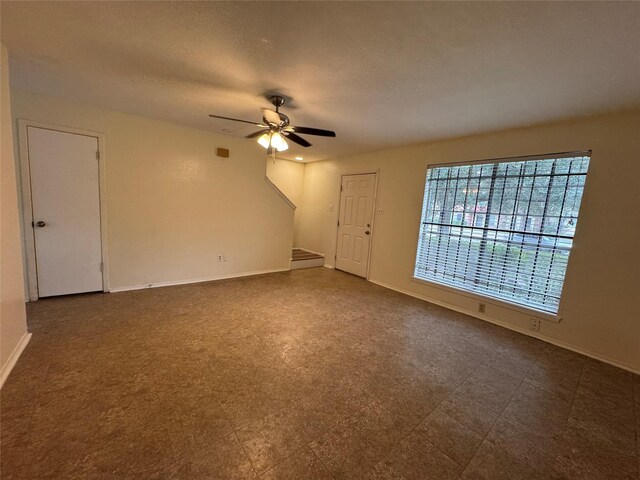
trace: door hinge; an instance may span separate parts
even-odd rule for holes
[[[343,189],[343,185],[341,185],[340,190],[342,193]]]
[[[340,224],[338,220],[337,222],[337,226],[341,225]]]
[[[96,160],[98,160],[99,162],[100,158],[100,152],[98,149],[96,152]]]
[[[104,264],[105,263],[101,262],[99,268],[100,268],[100,272],[104,272]]]

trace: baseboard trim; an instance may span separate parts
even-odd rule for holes
[[[370,282],[385,288],[452,310],[480,319],[499,326],[543,341],[554,345],[589,357],[631,372],[635,374],[640,374],[640,370],[634,366],[621,362],[600,354],[594,353],[576,346],[562,342],[542,334],[518,327],[511,324],[494,319],[486,315],[482,315],[477,312],[466,310],[455,305],[440,301],[375,280],[369,280]]]
[[[279,269],[270,269],[237,273],[195,279],[181,280],[176,281],[160,282],[149,284],[111,288],[109,292],[113,293],[130,291],[171,286],[201,283],[219,280],[238,278],[266,274],[290,271],[290,268],[281,268]]]
[[[276,192],[285,202],[290,207],[295,211],[297,207],[288,197],[285,193],[266,176],[264,178],[266,183],[272,187]]]
[[[17,362],[30,340],[33,334],[27,331],[24,334],[10,355],[6,362],[2,367],[0,371],[0,389],[1,389]]]

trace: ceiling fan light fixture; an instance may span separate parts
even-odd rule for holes
[[[271,141],[270,135],[269,133],[265,133],[259,137],[257,141],[260,145],[266,149],[269,148]]]
[[[288,149],[288,145],[284,138],[283,137],[279,132],[274,132],[271,136],[271,146],[277,150],[278,151],[284,151]]]

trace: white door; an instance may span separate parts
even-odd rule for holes
[[[376,174],[364,174],[342,176],[336,262],[335,268],[366,278],[367,273],[371,236],[371,228],[373,212]]]
[[[29,126],[27,130],[28,154],[29,162],[38,290],[39,297],[44,297],[103,290],[100,205],[99,183],[98,138]]]

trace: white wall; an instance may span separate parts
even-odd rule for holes
[[[265,150],[251,140],[220,135],[196,129],[60,100],[55,98],[12,89],[13,117],[104,133],[105,149],[109,277],[111,290],[134,288],[146,285],[198,280],[271,270],[288,269],[293,239],[293,210],[265,181]],[[230,158],[216,157],[216,147],[230,148]],[[226,262],[217,263],[216,254],[225,254]]]
[[[0,387],[4,381],[28,338],[26,320],[20,227],[16,175],[12,134],[12,122],[9,83],[8,56],[6,48],[2,44],[0,73],[1,79],[0,108],[1,112],[0,125]]]
[[[426,169],[428,164],[444,163],[579,150],[593,150],[574,246],[570,259],[560,310],[563,319],[559,324],[543,321],[540,337],[640,372],[640,111],[586,119],[405,147],[308,164],[305,169],[303,203],[299,213],[299,243],[301,247],[325,253],[330,262],[334,257],[338,209],[329,213],[329,204],[339,205],[340,174],[380,170],[377,205],[385,210],[375,218],[370,271],[370,280],[477,315],[477,300],[412,280]],[[489,303],[484,318],[528,333],[529,316]]]
[[[296,207],[296,212],[294,220],[294,246],[297,246],[296,232],[299,231],[299,226],[300,216],[298,213],[302,205],[303,198],[304,178],[305,167],[303,163],[282,159],[277,159],[274,161],[270,156],[267,160],[267,175],[272,182],[287,196]]]

